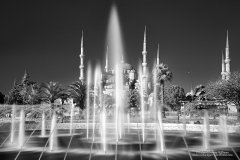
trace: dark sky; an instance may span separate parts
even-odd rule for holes
[[[157,42],[160,46],[160,54],[161,62],[167,63],[174,76],[173,83],[182,86],[188,91],[191,85],[203,84],[215,80],[220,77],[221,67],[221,50],[225,49],[226,30],[229,30],[231,70],[236,72],[240,66],[239,59],[240,43],[240,0],[234,0],[135,0],[120,0],[115,2],[118,8],[124,41],[125,49],[126,61],[137,68],[137,63],[142,57],[142,47],[144,26],[147,25],[147,36],[148,64],[151,67],[156,56]],[[0,87],[1,92],[7,93],[13,84],[14,79],[20,81],[25,69],[29,72],[32,80],[39,82],[57,81],[65,85],[78,79],[79,75],[79,59],[81,32],[82,28],[84,31],[84,43],[86,58],[93,64],[104,61],[104,57],[106,46],[106,41],[107,27],[110,9],[113,1],[107,0],[45,1],[10,1],[0,2],[0,66],[1,70]],[[191,75],[186,73],[191,71]]]

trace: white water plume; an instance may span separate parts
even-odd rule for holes
[[[53,151],[54,150],[54,146],[55,148],[57,144],[57,136],[56,138],[57,134],[56,131],[57,133],[56,122],[57,124],[56,113],[54,112],[52,117],[51,126],[50,135],[49,139],[50,137],[49,143],[49,147],[50,151]]]
[[[42,115],[42,122],[41,131],[41,135],[43,138],[46,134],[45,128],[46,130],[45,123],[45,112],[43,112]]]
[[[112,61],[114,65],[120,63],[121,59],[124,54],[124,49],[122,37],[122,33],[120,23],[117,9],[115,5],[113,5],[111,9],[110,14],[108,25],[107,40],[107,45],[109,46],[108,51],[109,54]]]
[[[95,133],[96,117],[96,110],[99,104],[97,103],[98,101],[97,99],[99,95],[99,86],[101,78],[101,75],[100,68],[98,65],[95,70],[94,77],[94,97],[93,112],[93,118],[92,122],[93,122],[92,128],[93,126],[92,131],[92,138],[94,142],[95,139]]]
[[[123,76],[122,67],[120,63],[122,58],[124,54],[124,50],[122,36],[120,23],[118,14],[117,9],[115,5],[113,5],[111,9],[110,14],[108,26],[107,39],[107,44],[109,48],[108,52],[113,63],[115,71],[115,102],[116,100],[115,107],[116,105],[115,112],[115,121],[116,133],[115,131],[116,137],[116,141],[117,141],[119,140],[117,139],[122,137],[122,126],[124,118],[123,111],[122,99],[123,95]]]
[[[145,126],[144,119],[145,119],[144,114],[145,116],[144,110],[145,112],[144,105],[144,93],[143,82],[143,78],[141,65],[139,65],[139,78],[138,76],[140,87],[141,103],[141,120],[142,136],[142,141],[144,144],[145,140],[145,128],[144,124]]]
[[[11,131],[10,135],[11,133],[10,138],[10,143],[13,143],[14,139],[15,127],[15,122],[16,110],[15,105],[12,105],[12,109],[11,124]]]
[[[87,132],[86,136],[87,134],[87,140],[89,137],[89,124],[90,112],[89,114],[90,110],[90,91],[91,77],[91,68],[90,64],[88,64],[87,77],[87,101],[86,105],[87,104],[86,108],[87,112]]]
[[[205,150],[208,150],[209,148],[210,131],[209,121],[209,117],[208,112],[206,109],[204,112],[204,117],[203,132],[203,145],[205,146],[203,146]]]
[[[19,134],[19,138],[18,136],[19,140],[19,145],[20,149],[24,144],[25,136],[25,114],[23,109],[21,109],[20,114],[20,119]]]

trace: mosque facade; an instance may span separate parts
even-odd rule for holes
[[[131,83],[136,83],[135,87],[139,90],[139,80],[138,76],[139,71],[138,71],[130,64],[126,63],[122,56],[121,62],[118,64],[122,70],[123,76],[123,83],[124,89],[130,89],[131,87]],[[108,47],[107,50],[105,63],[105,67],[102,73],[101,77],[104,82],[104,86],[103,91],[104,94],[112,95],[114,94],[115,82],[115,71],[109,67],[108,58]],[[142,85],[144,92],[147,93],[147,91],[150,87],[152,82],[149,81],[149,74],[147,62],[147,47],[146,32],[146,28],[145,26],[143,41],[142,62],[141,66],[142,74],[141,72]],[[222,53],[222,68],[221,75],[223,80],[228,80],[230,77],[231,72],[230,69],[230,58],[229,49],[228,30],[227,32],[225,52],[225,53],[226,54]],[[79,80],[83,81],[85,80],[84,71],[84,59],[85,55],[84,54],[83,37],[83,33],[82,31],[81,46],[81,51],[79,56],[80,58],[80,67],[79,65],[80,73]],[[156,66],[160,65],[159,54],[159,44],[158,47],[156,61]]]

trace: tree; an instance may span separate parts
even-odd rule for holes
[[[75,103],[77,104],[75,105],[81,109],[85,109],[86,105],[85,106],[86,96],[86,84],[84,82],[80,81],[75,81],[77,82],[74,82],[68,86],[68,90],[67,90],[69,97],[73,98],[74,102]]]
[[[7,96],[8,98],[7,97],[7,102],[5,103],[10,104],[23,104],[23,98],[20,93],[20,92],[22,89],[22,85],[20,84],[14,84],[13,88],[10,90]]]
[[[204,100],[206,98],[204,96],[206,92],[205,87],[205,85],[204,87],[201,83],[199,86],[198,84],[195,88],[195,90],[194,94],[196,98],[196,99],[200,100]]]
[[[171,109],[176,111],[180,110],[181,103],[180,102],[180,101],[185,99],[185,94],[184,89],[177,85],[170,85],[165,88],[165,93],[164,98],[165,104],[169,105],[171,108]]]
[[[155,70],[156,68],[156,70],[153,71],[153,74],[157,74],[153,76],[156,76],[157,82],[158,83],[160,84],[160,103],[162,107],[164,104],[164,86],[165,82],[170,81],[172,80],[173,76],[172,72],[169,70],[168,66],[162,63],[160,65],[156,66]]]
[[[197,85],[192,91],[187,93],[186,98],[186,100],[190,101],[201,100],[206,100],[206,93],[205,95],[206,91],[206,87],[201,84],[199,85]]]
[[[25,71],[24,75],[20,83],[18,83],[14,82],[14,84],[8,95],[6,99],[7,99],[6,103],[11,104],[17,104],[21,105],[28,104],[38,104],[39,102],[38,95],[38,91],[39,87],[37,83],[30,80],[30,78],[29,74]]]
[[[67,99],[71,97],[68,95],[68,90],[66,89],[62,89],[62,90],[59,95],[59,98],[61,98],[61,102],[63,106],[64,102],[65,101],[69,100]]]
[[[40,104],[42,100],[41,101],[40,93],[41,91],[40,84],[36,83],[32,84],[28,87],[27,91],[28,90],[25,95],[26,99],[25,97],[25,104],[29,104],[33,105],[36,104]]]
[[[140,95],[137,89],[130,89],[127,98],[128,96],[128,108],[129,106],[128,110],[129,110],[131,115],[135,115],[135,112],[139,110],[140,108],[140,100],[141,102],[140,97]]]
[[[129,90],[131,90],[135,89],[137,80],[135,79],[131,80],[129,80]]]
[[[222,99],[232,103],[236,105],[238,112],[238,119],[240,119],[240,81],[240,74],[239,72],[235,72],[232,74],[231,75],[229,80],[221,80],[223,79],[218,80],[215,82],[210,82],[207,87],[207,96],[213,99]]]
[[[40,86],[40,94],[39,92],[42,101],[44,101],[44,102],[52,104],[56,99],[60,98],[60,96],[63,91],[63,89],[61,87],[60,83],[56,82],[53,82],[51,81],[47,83],[42,83]]]

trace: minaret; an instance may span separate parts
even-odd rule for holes
[[[147,70],[147,63],[146,58],[147,54],[146,47],[146,27],[145,25],[144,38],[143,45],[143,49],[142,53],[143,57],[142,68],[143,66],[143,76],[146,76],[147,72],[146,74]]]
[[[142,83],[144,84],[142,84],[144,92],[148,91],[147,90],[147,60],[146,55],[147,57],[146,42],[146,25],[145,27],[144,34],[143,49],[142,53],[143,57],[142,68],[143,66],[142,71]]]
[[[229,51],[229,47],[228,34],[228,30],[227,32],[226,44],[225,53],[225,60],[226,68],[225,66],[226,72],[226,79],[228,80],[230,77],[230,72],[231,74],[230,69],[230,63],[231,59],[230,61]]]
[[[159,52],[159,45],[158,43],[157,54],[157,62],[156,66],[158,67],[160,65]]]
[[[29,81],[29,77],[30,77],[26,69],[25,68],[24,76],[23,74],[22,81],[20,82],[25,83],[28,79]]]
[[[84,55],[83,40],[83,32],[82,30],[81,44],[81,52],[79,56],[80,58],[80,66],[79,67],[80,71],[80,75],[79,80],[82,81],[84,80]]]
[[[13,87],[16,86],[17,82],[16,84],[16,78],[15,78],[13,83]]]
[[[226,79],[226,67],[225,67],[224,54],[222,50],[222,70],[221,74],[222,76],[222,80]]]
[[[105,71],[106,72],[110,71],[109,70],[108,59],[108,47],[107,45],[106,58]]]

